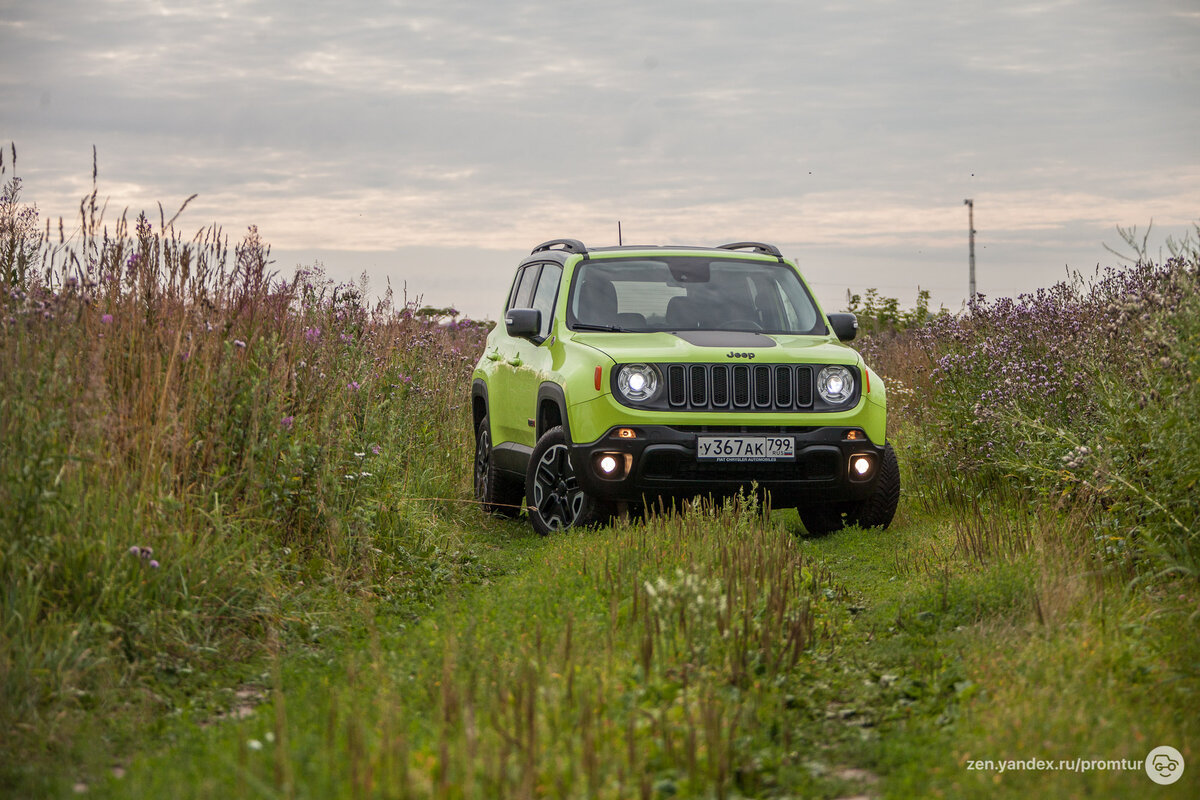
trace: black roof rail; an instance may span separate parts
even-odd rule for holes
[[[719,245],[718,249],[736,250],[751,249],[755,252],[761,254],[770,255],[782,260],[783,258],[781,251],[774,245],[757,242],[752,242],[746,241]]]
[[[561,245],[563,251],[569,253],[587,255],[588,251],[586,247],[581,241],[574,239],[553,239],[537,245],[531,252],[531,255],[554,249],[556,245]]]

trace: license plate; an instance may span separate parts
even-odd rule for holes
[[[795,461],[794,437],[726,436],[702,436],[697,438],[697,459],[701,461],[752,462]]]

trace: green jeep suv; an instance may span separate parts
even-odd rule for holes
[[[744,241],[714,248],[639,246],[588,248],[575,239],[544,242],[520,263],[505,305],[504,325],[494,328],[472,378],[475,495],[488,512],[516,516],[524,499],[532,526],[541,533],[602,520],[609,513],[666,499],[729,495],[756,484],[775,508],[796,507],[809,533],[824,534],[848,524],[887,527],[894,515],[901,487],[896,456],[886,440],[886,396],[883,382],[847,344],[858,328],[853,314],[824,314],[797,268],[772,245]]]

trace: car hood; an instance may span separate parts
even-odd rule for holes
[[[729,331],[685,331],[677,333],[666,332],[638,333],[579,332],[572,335],[572,341],[600,350],[618,363],[645,362],[722,363],[828,363],[857,364],[859,356],[853,349],[827,336],[780,334],[764,334]]]

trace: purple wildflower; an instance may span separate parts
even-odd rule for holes
[[[285,429],[289,430],[293,427],[294,421],[294,415],[287,415],[282,418],[281,422],[281,426]]]
[[[357,392],[360,388],[360,384],[356,381],[351,381],[346,385],[349,390]]]
[[[313,326],[304,330],[305,339],[310,343],[315,343],[321,338],[321,328]]]
[[[113,314],[106,313],[101,316],[100,320],[102,324],[107,325],[111,325],[113,322]]]
[[[246,347],[246,343],[238,338],[233,341],[234,346],[243,349]]]
[[[160,566],[158,561],[152,558],[153,550],[151,547],[145,547],[134,545],[127,550],[128,554],[138,558],[151,568],[157,568]]]

